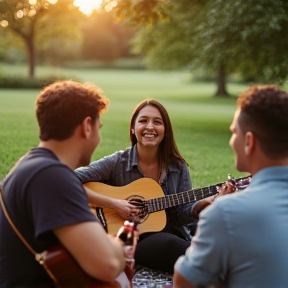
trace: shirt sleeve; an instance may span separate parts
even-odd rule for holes
[[[208,207],[201,213],[201,217],[198,224],[198,228],[196,234],[192,239],[191,245],[186,251],[185,256],[181,256],[177,261],[175,265],[175,270],[179,273],[188,281],[197,285],[208,285],[216,281],[219,275],[225,275],[227,268],[228,257],[229,251],[226,227],[222,217],[221,210],[216,200],[212,205]]]
[[[112,154],[114,155],[107,156],[91,163],[89,166],[81,167],[76,169],[75,172],[77,176],[81,181],[83,183],[91,182],[94,181],[105,182],[112,178],[113,173],[115,169],[114,165],[115,167],[116,154]]]
[[[35,228],[35,237],[39,237],[45,233],[54,229],[57,228],[82,222],[93,221],[98,221],[95,215],[91,211],[88,204],[88,199],[84,189],[81,183],[73,171],[61,165],[53,165],[45,168],[36,174],[28,187],[26,197],[28,206],[30,206],[28,210],[31,211],[31,217],[33,220]]]

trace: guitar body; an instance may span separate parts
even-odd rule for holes
[[[112,198],[124,200],[142,199],[146,200],[165,196],[163,191],[160,185],[154,180],[150,178],[141,178],[127,185],[119,187],[110,186],[99,182],[88,182],[83,185],[96,192]],[[165,227],[166,223],[166,215],[165,210],[161,210],[156,213],[151,213],[147,214],[147,216],[139,226],[139,233],[141,234],[147,232],[157,231],[161,231]],[[123,224],[124,220],[115,210],[103,207],[103,216],[96,215],[100,218],[105,216],[105,219],[100,219],[103,226],[107,225],[107,232],[112,235],[116,235],[119,229]],[[104,221],[107,224],[103,224]]]
[[[57,288],[65,287],[70,288],[129,288],[129,282],[124,272],[123,272],[117,277],[117,281],[109,282],[104,282],[96,279],[86,274],[69,253],[65,250],[61,244],[57,244],[41,254],[42,258],[38,261],[42,264],[46,271],[53,280]]]
[[[168,195],[165,196],[161,186],[154,180],[150,178],[141,178],[125,186],[115,187],[98,182],[90,182],[83,184],[88,188],[98,193],[112,198],[130,201],[134,205],[139,207],[139,233],[141,234],[147,232],[157,232],[163,230],[166,224],[166,216],[165,209],[191,202],[200,200],[204,198],[212,196],[218,193],[218,187],[226,182],[223,182],[210,186],[190,190]],[[130,219],[123,219],[115,210],[104,207],[94,207],[97,215],[103,226],[108,233],[115,236],[125,220],[132,220]],[[229,175],[228,179],[235,187],[237,191],[243,190],[250,184],[251,176],[235,179]]]

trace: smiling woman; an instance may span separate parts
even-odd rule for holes
[[[79,10],[83,13],[87,15],[89,15],[93,12],[92,11],[97,9],[101,6],[102,0],[75,0],[73,4],[77,7],[79,7]]]

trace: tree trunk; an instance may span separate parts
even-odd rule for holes
[[[35,75],[35,63],[34,42],[34,38],[33,31],[29,36],[24,38],[26,44],[27,52],[27,57],[29,73],[29,78],[33,79]]]
[[[226,89],[225,65],[222,63],[219,68],[218,72],[217,83],[217,91],[215,95],[215,97],[228,97],[230,96]]]

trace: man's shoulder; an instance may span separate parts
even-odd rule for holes
[[[53,152],[47,149],[43,148],[34,148],[27,154],[19,164],[19,168],[22,165],[34,166],[36,164],[40,167],[52,165],[63,165]]]
[[[207,207],[207,213],[209,210],[209,216],[211,220],[211,217],[221,219],[225,222],[229,222],[233,219],[241,219],[246,218],[250,215],[254,213],[255,209],[255,203],[259,203],[259,198],[262,195],[258,193],[254,193],[254,189],[246,188],[245,190],[217,197],[213,203]],[[243,210],[245,212],[243,215]]]
[[[34,179],[40,175],[46,175],[41,177],[45,179],[49,176],[53,175],[54,177],[58,175],[65,175],[65,171],[70,174],[72,170],[58,159],[54,154],[49,152],[44,149],[36,149],[31,151],[28,155],[24,157],[15,170],[11,175],[12,180],[17,178],[17,181],[21,181],[28,184],[31,179]],[[10,178],[9,176],[7,180]]]

